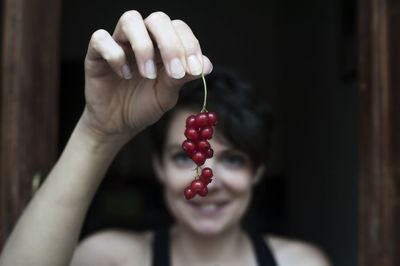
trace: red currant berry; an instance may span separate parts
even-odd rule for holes
[[[201,176],[200,174],[200,179],[203,183],[207,185],[207,184],[211,182],[211,179],[213,175],[212,170],[209,168],[204,168],[202,171]]]
[[[201,175],[200,177],[199,177],[202,183],[206,185],[207,185],[211,182],[212,178],[207,178]]]
[[[205,186],[200,180],[193,180],[191,183],[190,187],[192,191],[197,192],[201,191]]]
[[[182,149],[188,153],[186,154],[192,155],[196,150],[196,145],[193,141],[189,140],[185,140],[182,144]]]
[[[196,126],[200,128],[206,126],[208,123],[208,116],[204,113],[201,113],[197,114],[195,118],[195,122]]]
[[[198,139],[199,135],[196,129],[192,128],[187,128],[185,131],[184,135],[190,140],[196,141]]]
[[[210,147],[210,146],[209,142],[205,140],[202,140],[198,142],[197,145],[199,151],[203,153],[207,151]]]
[[[199,166],[200,166],[204,164],[206,160],[206,156],[202,153],[199,151],[198,151],[194,153],[191,158],[192,158],[193,161]]]
[[[217,117],[216,113],[212,112],[208,112],[207,114],[208,118],[208,126],[212,126],[216,125],[217,121]]]
[[[209,178],[213,177],[213,172],[211,168],[207,167],[206,167],[202,169],[201,175],[205,177],[206,178],[211,179]]]
[[[208,189],[205,185],[202,190],[198,191],[198,194],[203,197],[207,195],[208,191]]]
[[[206,158],[212,158],[213,156],[214,151],[213,150],[211,147],[210,149],[208,149],[205,153]]]
[[[200,133],[200,137],[203,139],[211,139],[213,135],[213,131],[212,127],[206,126],[208,127],[203,128]]]
[[[189,187],[187,187],[184,191],[184,195],[187,200],[188,200],[194,197],[196,193],[196,192]]]
[[[186,120],[186,128],[195,128],[196,126],[196,119],[194,115],[190,115]]]

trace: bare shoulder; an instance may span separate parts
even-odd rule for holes
[[[152,237],[152,233],[149,231],[137,233],[118,229],[110,229],[108,230],[100,231],[83,239],[78,245],[73,255],[71,266],[86,266],[95,265],[99,266],[106,265],[116,265],[120,266],[127,265],[150,265],[150,259],[151,251],[150,249]]]
[[[331,266],[331,263],[323,250],[317,246],[313,244],[302,241],[278,236],[272,235],[267,235],[263,237],[271,248],[274,255],[277,261],[280,266]]]

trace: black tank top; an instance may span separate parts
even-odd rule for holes
[[[161,227],[157,229],[156,228],[155,232],[152,245],[152,266],[170,266],[171,263],[170,258],[170,245],[169,232],[167,227]],[[246,230],[246,232],[249,236],[251,242],[254,249],[258,266],[278,266],[274,258],[270,249],[262,237],[257,233],[252,231]]]

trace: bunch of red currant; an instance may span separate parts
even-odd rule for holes
[[[186,187],[184,194],[187,199],[192,199],[197,193],[201,196],[206,196],[208,192],[207,185],[211,182],[213,174],[212,170],[208,167],[201,169],[201,167],[205,162],[205,161],[213,156],[213,150],[208,141],[213,137],[213,128],[217,122],[217,115],[213,112],[201,112],[195,115],[190,115],[186,120],[186,129],[184,134],[186,137],[182,144],[182,148],[187,154],[196,164],[196,179],[191,182],[190,186]]]
[[[188,187],[185,188],[184,193],[185,198],[188,200],[192,198],[197,194],[203,197],[207,195],[208,191],[207,185],[212,181],[213,172],[209,167],[201,168],[205,161],[213,156],[213,150],[208,141],[213,137],[213,128],[217,122],[217,115],[213,112],[208,112],[206,108],[207,98],[207,85],[203,73],[200,74],[204,85],[204,98],[203,107],[199,113],[195,115],[190,115],[186,120],[186,128],[184,134],[186,136],[186,140],[182,144],[182,148],[187,154],[196,164],[196,174],[195,178]]]

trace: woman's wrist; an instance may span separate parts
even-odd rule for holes
[[[84,149],[86,151],[95,155],[100,155],[104,156],[109,154],[113,156],[129,141],[129,136],[106,136],[92,130],[80,120],[79,120],[72,134],[72,138],[76,139],[75,143],[82,147],[79,147],[80,150]]]
[[[95,153],[102,153],[106,152],[115,153],[119,151],[123,146],[133,138],[136,134],[132,132],[115,134],[111,135],[101,132],[92,127],[86,120],[85,113],[84,113],[79,120],[74,130],[73,135],[76,135],[86,150]]]

